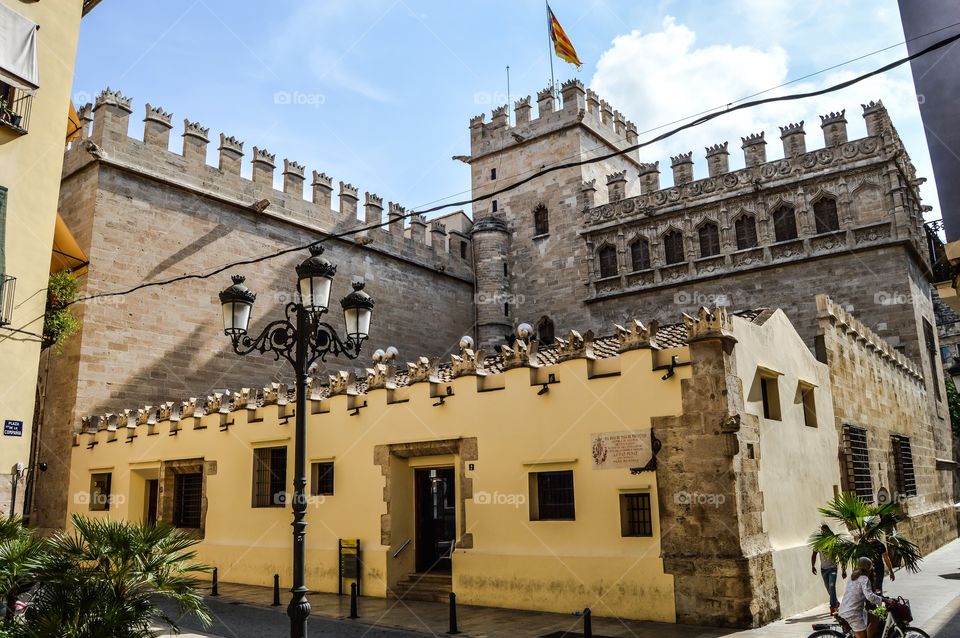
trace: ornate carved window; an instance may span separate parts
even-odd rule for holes
[[[544,235],[549,233],[549,218],[548,209],[541,204],[534,209],[534,227],[535,225],[534,234],[535,236]]]
[[[555,329],[554,322],[549,317],[543,316],[537,324],[537,339],[540,344],[552,344],[555,340]]]
[[[715,223],[709,222],[704,224],[699,228],[698,232],[700,252],[700,257],[706,257],[715,256],[720,254],[720,242],[718,226]]]
[[[798,235],[795,213],[791,207],[785,206],[780,206],[773,214],[775,241],[780,242],[796,239]]]
[[[686,260],[683,238],[682,234],[676,230],[670,230],[663,238],[665,261],[667,265],[681,263]]]
[[[651,268],[650,252],[649,245],[646,239],[637,238],[630,246],[632,270],[635,271],[645,270]]]
[[[735,221],[736,244],[738,250],[742,250],[756,247],[758,243],[755,217],[749,215],[744,215]]]
[[[601,279],[618,275],[617,253],[616,249],[612,245],[606,244],[598,249],[598,256],[600,275]]]
[[[839,224],[836,200],[830,197],[823,197],[816,202],[813,207],[816,227],[817,234],[839,231]]]

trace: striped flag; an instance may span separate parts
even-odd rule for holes
[[[547,5],[549,28],[550,36],[553,43],[555,52],[558,57],[569,63],[573,64],[579,68],[582,64],[574,47],[549,6]]]

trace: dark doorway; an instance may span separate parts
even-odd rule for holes
[[[159,479],[147,480],[147,499],[146,524],[153,525],[157,524],[159,488]]]
[[[448,468],[415,469],[416,545],[416,568],[418,572],[451,572],[450,558],[455,537],[456,517],[456,495],[454,469]]]

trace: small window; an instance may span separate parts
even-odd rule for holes
[[[174,475],[174,498],[173,525],[178,528],[195,529],[201,528],[202,510],[202,472],[178,474]]]
[[[815,387],[811,385],[801,382],[799,387],[799,391],[801,396],[804,416],[804,422],[807,427],[818,427],[815,397]]]
[[[834,232],[839,230],[839,224],[836,200],[829,197],[823,197],[814,204],[813,208],[817,233],[821,234],[829,232]]]
[[[755,217],[748,215],[744,215],[735,221],[735,230],[738,251],[756,247],[758,243]]]
[[[286,503],[286,481],[287,449],[285,446],[254,449],[254,484],[253,507],[283,507]]]
[[[490,179],[492,180],[496,180],[497,178],[497,169],[495,168],[491,168],[490,173]]]
[[[621,536],[626,537],[652,537],[653,533],[652,522],[651,497],[649,493],[620,494]]]
[[[846,452],[847,470],[847,491],[852,492],[869,503],[874,503],[867,434],[865,429],[844,424],[843,431],[843,438]]]
[[[554,322],[547,316],[541,318],[537,325],[537,341],[541,344],[552,344],[555,340],[555,329]]]
[[[89,511],[109,511],[111,498],[112,473],[93,473],[91,477],[89,507]]]
[[[686,261],[683,238],[682,234],[676,230],[672,230],[665,235],[663,239],[665,261],[668,265],[680,263]]]
[[[797,239],[798,235],[794,210],[787,206],[780,206],[773,214],[775,241],[779,242]]]
[[[311,465],[311,495],[315,496],[322,495],[334,495],[334,462],[316,462]]]
[[[779,391],[779,378],[775,375],[770,376],[762,375],[760,378],[760,384],[763,409],[763,415],[765,419],[781,421],[781,409]]]
[[[505,317],[509,317],[509,303],[505,301],[503,309],[504,315]]]
[[[461,259],[466,259],[468,254],[468,245],[466,241],[460,240],[460,255]]]
[[[891,440],[892,444],[897,486],[897,492],[904,496],[915,496],[918,494],[910,441],[909,437],[898,435],[892,435]]]
[[[651,266],[649,245],[646,239],[637,239],[630,246],[632,269],[635,271],[648,270]]]
[[[720,247],[719,230],[717,225],[713,223],[706,223],[698,229],[700,252],[700,258],[706,257],[715,256],[720,254]]]
[[[506,262],[504,262],[503,265],[503,274],[505,278],[508,274],[508,266]]]
[[[926,319],[923,319],[923,323],[925,343],[929,361],[930,374],[926,382],[927,386],[933,385],[934,395],[938,402],[942,400],[939,379],[939,371],[941,364],[938,360],[938,350],[932,326]]]
[[[618,274],[617,253],[616,249],[612,246],[608,244],[601,247],[598,251],[598,257],[600,273],[600,278],[614,277]]]
[[[497,212],[498,210],[498,201],[496,200],[492,200],[492,205],[491,203],[492,208],[492,212]]]
[[[564,471],[540,472],[530,473],[530,519],[542,521],[549,520],[575,520],[573,470]]]
[[[545,235],[549,233],[549,214],[547,208],[542,205],[538,205],[534,211],[534,232],[535,236]]]

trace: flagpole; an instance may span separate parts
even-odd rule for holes
[[[508,121],[508,125],[510,125],[510,121],[512,109],[512,105],[510,97],[510,68],[508,64],[506,67],[507,95],[507,107]]]
[[[550,61],[551,81],[551,94],[556,98],[556,86],[554,74],[553,57],[553,49],[552,45],[553,37],[553,31],[550,8],[549,7],[548,0],[545,0],[545,5],[547,13],[548,31],[548,57]]]

